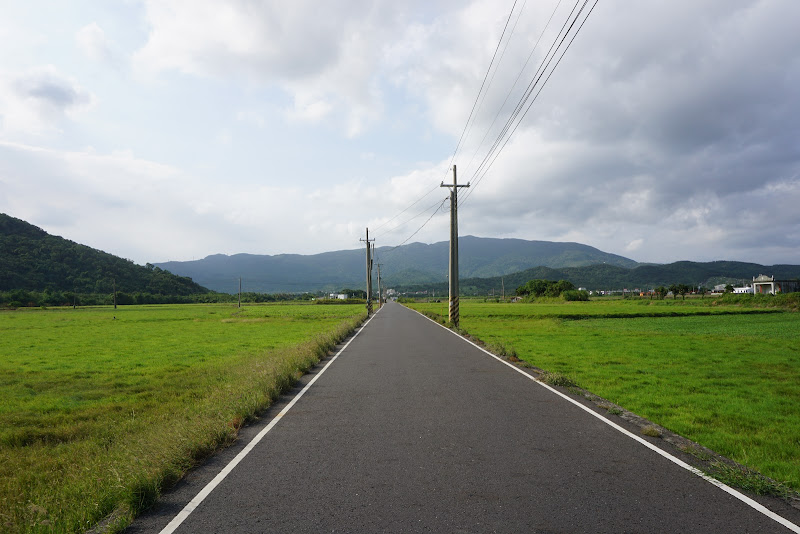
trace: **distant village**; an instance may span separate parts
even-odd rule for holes
[[[777,279],[773,276],[767,276],[763,274],[753,278],[751,283],[746,283],[739,287],[733,286],[730,284],[719,284],[714,286],[712,290],[707,293],[711,295],[718,295],[727,292],[731,292],[735,294],[769,294],[773,295],[783,293],[800,292],[800,280],[781,280]],[[652,289],[644,291],[637,288],[633,289],[625,289],[605,291],[589,291],[590,294],[601,295],[617,295],[621,294],[626,295],[630,294],[642,296],[656,295],[656,290]],[[693,288],[688,294],[697,294],[700,288]],[[673,294],[670,290],[669,295]]]
[[[713,296],[725,293],[744,294],[768,294],[772,295],[783,293],[800,292],[800,280],[783,280],[762,274],[752,278],[752,282],[744,283],[740,286],[735,286],[731,284],[717,284],[711,289],[699,287],[691,287],[687,294],[691,295],[706,294]],[[590,290],[584,287],[578,287],[578,291],[586,291],[593,296],[626,296],[653,297],[659,295],[656,289],[627,288],[604,290]],[[421,290],[405,293],[403,295],[422,297],[436,297],[436,293],[428,290]],[[331,293],[328,298],[346,300],[351,295],[336,293]],[[395,298],[400,295],[393,289],[387,289],[384,294],[387,299]],[[674,296],[672,291],[668,291],[667,296]],[[514,297],[512,301],[521,300],[521,297]]]

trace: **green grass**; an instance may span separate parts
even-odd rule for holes
[[[750,308],[743,306],[713,306],[710,299],[688,301],[616,301],[531,304],[497,304],[461,301],[461,328],[488,344],[501,344],[514,350],[519,358],[550,372],[568,376],[583,388],[778,481],[800,490],[800,313]],[[446,314],[439,304],[414,304],[418,310]]]
[[[179,305],[81,309],[21,310],[0,312],[0,532],[81,532],[116,510],[120,528],[138,511],[154,501],[161,489],[177,480],[193,463],[234,440],[239,427],[265,407],[364,318],[363,306],[264,305],[239,308],[229,305]]]

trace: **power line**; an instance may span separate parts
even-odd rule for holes
[[[504,56],[526,4],[526,0],[519,12],[514,24],[512,27],[508,37],[505,41],[505,45],[496,66],[492,72],[492,66],[498,50],[503,41],[503,37],[516,5],[515,1],[507,20],[489,67],[486,74],[492,73],[491,77],[485,91],[481,92],[486,81],[486,76],[476,99],[477,107],[477,112],[474,104],[463,133],[462,136],[465,145],[474,124],[481,110],[486,97],[502,62]],[[450,167],[452,170],[453,161],[451,161]],[[456,152],[460,149],[457,145]],[[460,138],[459,144],[460,146],[462,141]]]
[[[424,214],[429,212],[432,208],[438,204],[438,201],[430,206],[424,209],[409,219],[391,229],[386,231],[381,234],[374,236],[376,237],[380,237],[394,232],[398,230],[410,222]],[[439,186],[436,187],[438,190]]]
[[[375,228],[374,231],[376,231],[395,219],[407,211],[422,200],[429,195],[439,187],[435,185],[433,188],[424,194],[419,198],[411,204],[391,218]]]
[[[522,67],[519,72],[514,82],[506,95],[505,99],[498,109],[498,110],[480,142],[476,147],[471,159],[466,168],[468,170],[472,164],[480,149],[495,124],[513,91],[523,74],[535,52],[542,38],[549,27],[551,22],[563,0],[559,0],[549,18]],[[521,16],[522,10],[519,11]],[[523,5],[523,11],[525,6]]]
[[[494,78],[494,73],[487,86],[486,84],[503,40],[516,7],[518,0],[514,0],[500,37],[476,98],[458,143],[451,158],[451,162],[449,168],[452,168],[452,163],[458,153],[460,147],[462,142],[468,134],[471,127],[473,117],[477,106],[479,110],[483,101],[481,97],[482,94],[484,99]],[[434,187],[422,196],[391,218],[376,227],[373,231],[377,231],[398,218],[433,192],[438,187]],[[503,58],[509,42],[519,21],[522,12],[528,0],[526,0],[522,7],[506,42],[506,46],[501,54],[499,63]],[[420,215],[420,213],[407,221],[382,234],[376,235],[379,237],[395,231]],[[498,68],[494,70],[495,75]],[[427,212],[429,210],[424,210],[423,213]],[[445,174],[450,171],[448,169]]]
[[[474,186],[481,182],[529,111],[570,47],[593,11],[599,0],[595,0],[578,27],[573,33],[566,47],[562,50],[556,62],[548,73],[548,68],[580,18],[590,0],[584,0],[583,4],[573,19],[572,15],[580,0],[578,0],[550,49],[542,62],[544,67],[537,70],[537,74],[525,94],[516,107],[514,112],[507,122],[503,130],[494,143],[479,167],[473,175],[474,181],[472,190],[466,195],[462,203],[468,200],[474,190]],[[537,86],[539,87],[534,97],[527,103]],[[547,72],[543,83],[538,83]]]
[[[573,31],[590,0],[584,0],[580,8],[576,11],[581,0],[577,0],[574,5],[511,114],[477,168],[472,174],[470,182],[474,179],[473,187],[460,202],[461,205],[470,198],[475,186],[482,181],[538,97],[593,11],[599,0],[595,0],[575,31]],[[448,172],[452,167],[458,153],[468,137],[476,115],[476,108],[479,112],[495,76],[525,6],[521,8],[493,74],[489,77],[517,4],[515,0],[510,11],[500,38],[452,157]],[[501,113],[562,2],[557,4],[507,95],[467,166],[471,164]],[[385,252],[390,253],[407,243],[428,224],[444,205],[449,198],[445,198],[391,229],[384,232],[377,237],[395,232],[415,219],[435,208],[426,221],[403,241]],[[433,188],[397,214],[380,225],[375,230],[382,228],[402,215],[432,193],[438,186]],[[566,46],[561,48],[573,32]],[[558,59],[552,64],[557,55]]]
[[[441,202],[436,205],[436,208],[427,220],[416,230],[407,238],[399,244],[386,251],[387,254],[397,249],[402,246],[406,243],[424,228],[441,209],[449,198],[449,196],[444,198]]]
[[[505,24],[504,28],[486,72],[480,88],[465,125],[451,159],[448,170],[444,173],[447,174],[452,166],[464,138],[468,130],[477,105],[493,65],[507,28],[518,0],[514,0],[512,7]]]
[[[521,117],[505,140],[503,144],[497,152],[497,153],[478,179],[476,181],[476,185],[483,179],[491,166],[497,158],[502,150],[508,142],[530,109],[549,80],[555,70],[572,44],[599,0],[596,0],[567,45],[559,57],[559,59],[551,70],[534,97],[528,105]],[[584,0],[584,8],[585,6],[589,0]]]
[[[512,125],[519,115],[544,74],[552,61],[555,53],[558,49],[556,45],[562,35],[567,36],[565,30],[574,13],[580,1],[576,0],[575,4],[567,17],[553,42],[537,68],[526,89],[522,96],[517,103],[513,111],[505,123],[502,129],[478,167],[473,173],[471,178],[478,176],[508,132]]]

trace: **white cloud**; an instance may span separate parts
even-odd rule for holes
[[[260,111],[256,110],[241,110],[236,113],[236,117],[237,121],[238,121],[256,126],[259,128],[264,128],[266,125],[266,120],[264,116]]]
[[[382,198],[389,187],[374,188],[357,182],[310,190],[290,183],[273,186],[234,184],[210,181],[170,166],[137,157],[129,150],[100,154],[93,150],[73,151],[56,150],[0,141],[0,210],[33,223],[52,233],[143,263],[200,257],[215,253],[312,253],[334,248],[355,248],[363,228],[358,215],[350,209],[355,197]],[[341,213],[353,213],[353,220],[343,220]]]
[[[113,56],[110,43],[107,38],[105,33],[96,22],[92,22],[76,32],[75,38],[79,47],[86,56],[93,61],[102,62],[109,62],[113,60]]]
[[[397,244],[417,229],[447,192],[438,189],[504,25],[508,7],[491,0],[418,2],[287,2],[148,0],[122,14],[117,6],[75,16],[62,32],[29,15],[32,27],[0,20],[0,35],[21,43],[32,63],[0,50],[0,139],[19,142],[2,148],[0,206],[32,217],[31,222],[62,219],[90,244],[132,242],[130,254],[147,261],[192,257],[217,252],[312,252],[357,246],[366,226],[378,230],[382,244]],[[474,173],[567,13],[561,10],[503,111],[500,107],[557,1],[528,2],[458,158],[459,182],[474,182],[459,213],[461,234],[577,241],[646,261],[722,258],[800,263],[800,216],[798,212],[800,164],[800,34],[795,30],[800,4],[789,0],[716,0],[663,4],[602,1],[523,122],[483,180]],[[108,62],[116,44],[132,54],[133,70],[143,76],[132,80],[87,65],[85,58]],[[447,215],[435,216],[413,240],[436,241],[447,239]],[[138,231],[112,214],[145,214],[149,221]],[[91,206],[90,215],[59,207],[55,190],[71,205]],[[102,92],[104,107],[81,117],[96,99],[88,88]],[[388,219],[428,192],[422,201],[391,223]],[[118,220],[114,241],[101,220]],[[421,215],[392,233],[387,231],[421,211]],[[112,153],[120,145],[137,153]],[[98,153],[75,147],[98,146]]]
[[[59,124],[66,118],[74,118],[77,114],[90,108],[96,98],[73,79],[63,75],[53,65],[47,65],[20,72],[0,72],[0,117],[3,132],[20,132],[32,134],[39,134],[58,129]]]
[[[637,250],[640,248],[644,241],[642,238],[637,238],[630,242],[625,246],[625,250],[629,252],[632,252]]]
[[[43,227],[48,231],[88,245],[143,262],[142,254],[157,243],[161,247],[170,242],[181,244],[179,238],[186,239],[185,229],[172,218],[186,215],[177,200],[176,194],[190,185],[176,168],[136,158],[129,150],[103,155],[90,150],[78,152],[46,149],[20,144],[0,142],[3,164],[0,168],[0,180],[7,195],[3,202],[3,211]]]
[[[240,80],[246,83],[280,87],[292,97],[293,105],[286,113],[290,119],[316,122],[336,114],[348,136],[358,135],[381,116],[383,104],[377,76],[381,67],[382,43],[401,30],[403,8],[387,1],[368,6],[358,1],[323,3],[306,0],[285,4],[268,2],[256,4],[242,0],[221,3],[208,1],[146,1],[147,19],[151,27],[147,43],[134,54],[134,63],[139,71],[153,75],[166,71],[176,71],[199,77]]]
[[[289,120],[296,121],[318,122],[327,116],[333,108],[331,104],[323,99],[318,99],[313,95],[308,95],[296,94],[294,101],[294,106],[286,111],[286,115]]]

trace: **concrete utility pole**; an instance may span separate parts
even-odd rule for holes
[[[377,265],[376,263],[377,268],[378,286],[378,308],[382,307],[383,302],[382,293],[381,277],[380,268],[382,264],[378,263]]]
[[[113,301],[114,309],[117,309],[116,295],[116,291],[115,278],[113,280]]]
[[[372,293],[372,281],[371,276],[372,266],[371,247],[370,242],[374,242],[374,239],[370,240],[368,228],[366,228],[366,239],[360,239],[360,241],[366,242],[366,286],[367,292],[366,301],[367,311],[370,316],[372,313],[372,303],[371,299]]]
[[[450,188],[450,246],[449,269],[449,320],[453,325],[457,327],[459,323],[459,307],[458,266],[458,243],[457,192],[459,187],[469,187],[470,184],[462,185],[457,185],[457,178],[456,165],[453,165],[453,184],[446,185],[442,182],[440,186]]]
[[[243,278],[239,277],[239,284],[238,303],[238,308],[241,308],[241,301],[242,283],[242,279]]]

